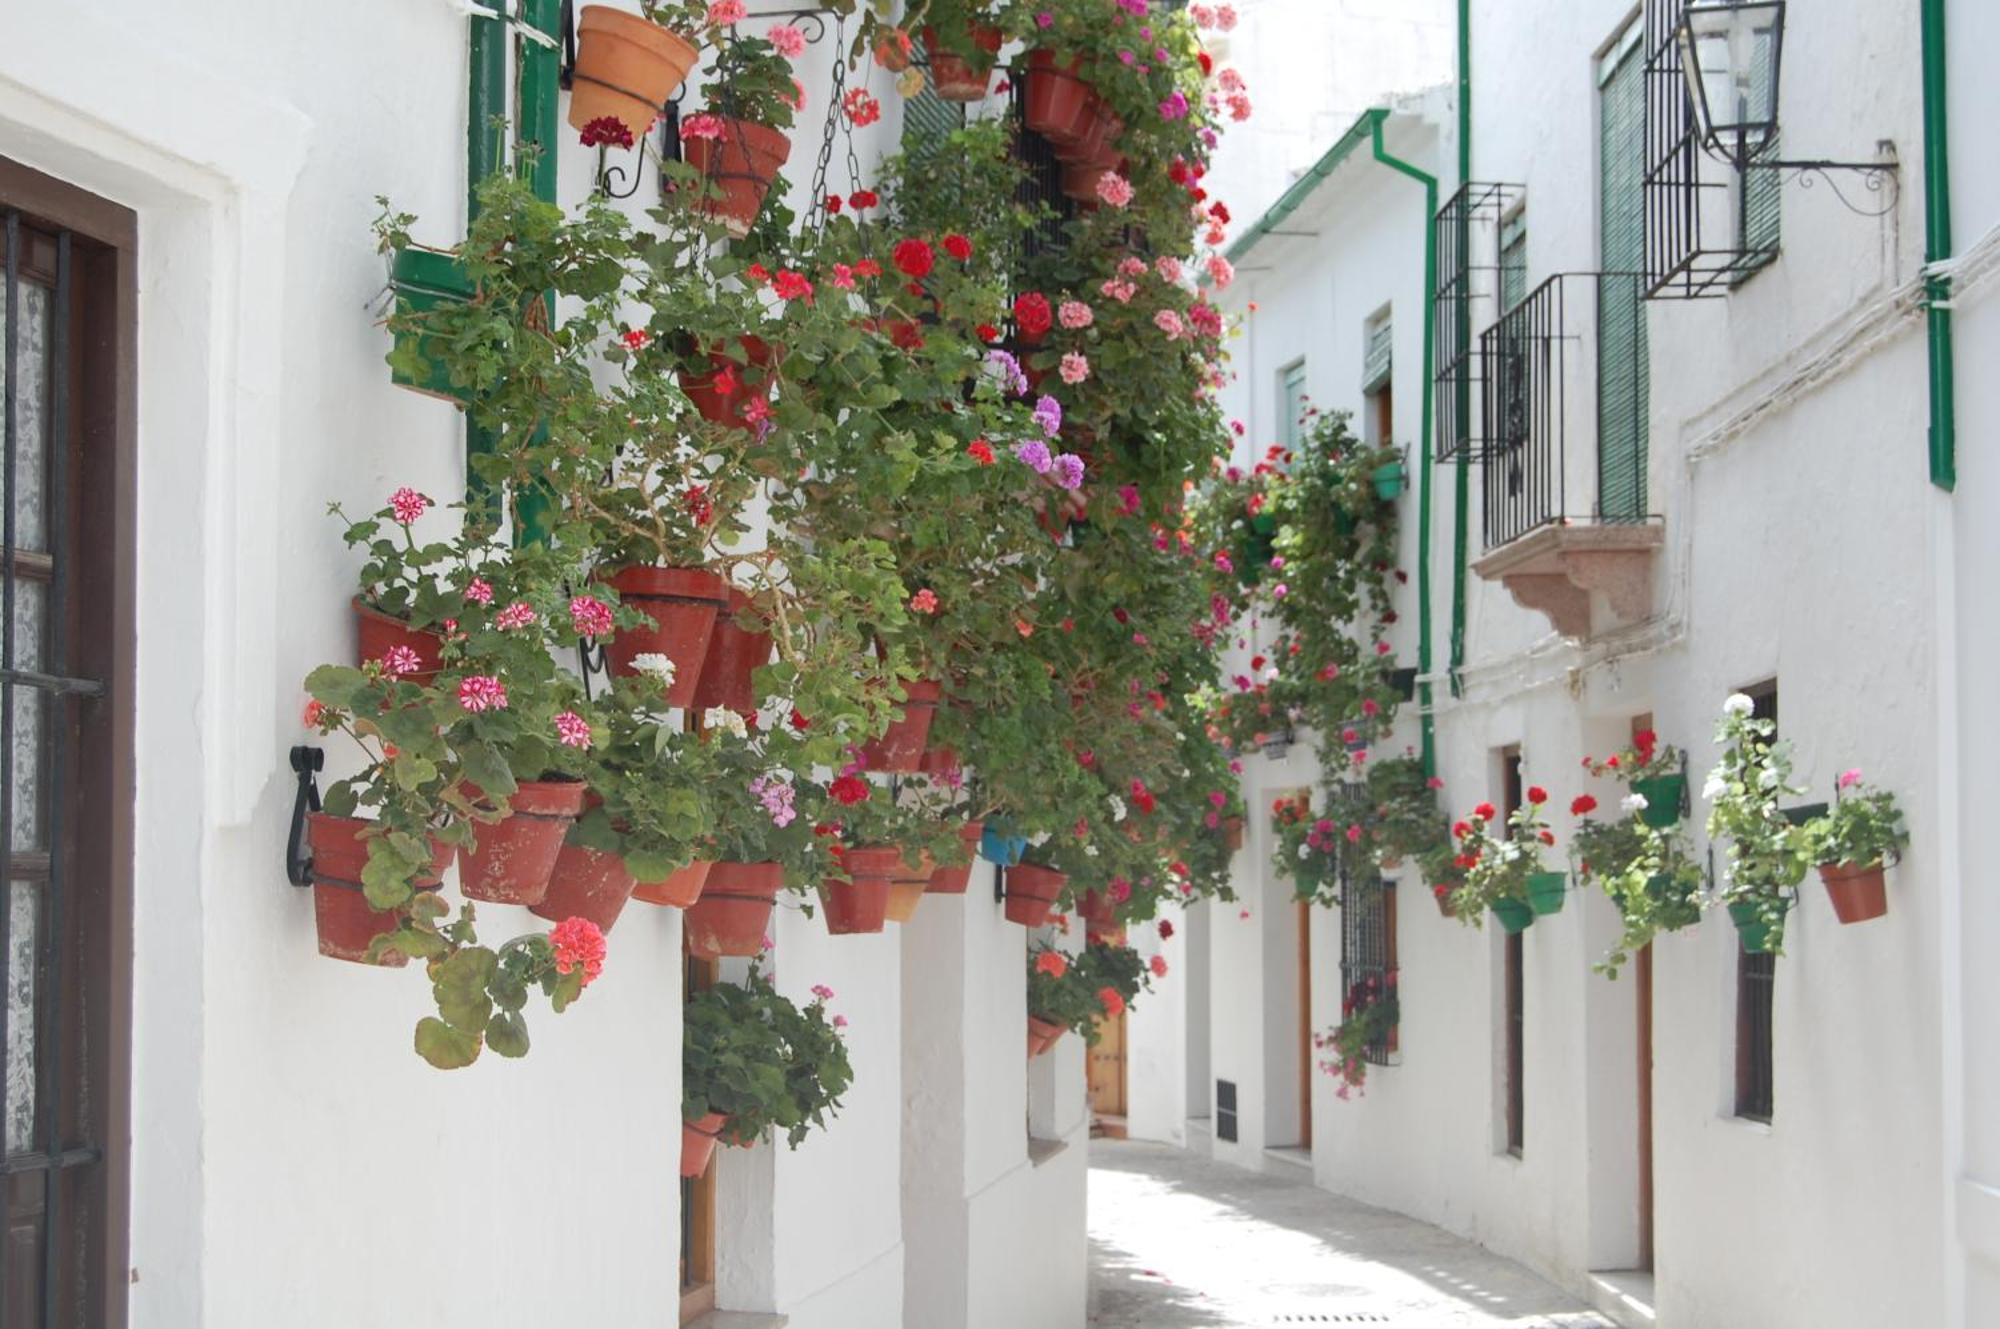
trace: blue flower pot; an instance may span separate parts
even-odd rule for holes
[[[1019,863],[1028,843],[1026,837],[1010,836],[989,826],[982,831],[979,848],[979,856],[992,863],[1005,867],[1015,866]]]

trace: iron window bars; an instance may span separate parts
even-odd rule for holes
[[[1440,209],[1432,222],[1438,257],[1436,290],[1432,293],[1433,311],[1435,461],[1454,461],[1462,450],[1478,446],[1479,429],[1474,403],[1481,379],[1477,355],[1475,303],[1499,299],[1499,222],[1524,192],[1520,185],[1472,182],[1462,185]]]
[[[1484,547],[1494,549],[1549,524],[1582,518],[1605,524],[1646,521],[1644,355],[1609,351],[1610,345],[1632,346],[1645,316],[1638,273],[1557,274],[1534,289],[1481,335],[1479,355],[1484,371],[1482,401]],[[1568,438],[1572,421],[1583,422],[1582,437],[1597,439],[1597,482],[1588,513],[1571,513]]]
[[[1341,854],[1339,865],[1341,933],[1341,987],[1344,1019],[1375,1003],[1396,1001],[1398,972],[1394,950],[1394,888],[1364,856]],[[1394,1023],[1365,1045],[1361,1058],[1370,1065],[1394,1065],[1396,1046]]]

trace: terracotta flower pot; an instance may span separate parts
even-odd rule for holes
[[[926,889],[931,893],[948,894],[964,894],[968,888],[970,877],[976,857],[976,849],[984,833],[984,821],[970,821],[959,833],[968,855],[967,862],[956,866],[935,866]]]
[[[1117,927],[1115,907],[1104,893],[1095,889],[1085,891],[1076,906],[1076,913],[1093,929],[1108,930]]]
[[[662,654],[674,662],[675,678],[664,694],[667,707],[686,708],[693,703],[720,612],[728,601],[728,586],[719,576],[706,570],[639,566],[618,569],[608,580],[623,602],[653,620],[654,626],[619,630],[605,645],[606,657],[615,676],[630,676],[638,672],[632,662],[642,654]]]
[[[886,915],[889,922],[908,923],[914,916],[926,891],[928,878],[893,880],[890,884]]]
[[[879,933],[884,929],[892,883],[912,871],[904,862],[902,849],[895,846],[857,846],[847,849],[842,860],[851,880],[830,879],[821,885],[820,892],[827,929],[833,934]]]
[[[703,374],[682,370],[679,376],[680,386],[703,418],[713,423],[748,429],[746,410],[752,401],[761,398],[768,401],[773,387],[768,375],[760,373],[760,382],[754,385],[746,381],[746,369],[766,370],[773,360],[772,347],[760,337],[745,335],[736,339],[746,358],[742,364],[724,351],[710,350],[707,356],[710,372]]]
[[[684,928],[688,952],[703,959],[724,956],[752,957],[761,954],[777,893],[783,882],[783,865],[776,863],[738,863],[719,861],[712,865],[699,900],[687,908]]]
[[[1056,154],[1063,162],[1090,163],[1106,166],[1116,166],[1118,159],[1116,145],[1124,131],[1124,123],[1100,98],[1093,98],[1091,105],[1092,119],[1083,137],[1067,147],[1058,145]]]
[[[496,823],[474,823],[472,843],[459,851],[461,893],[471,900],[532,906],[543,899],[569,830],[582,809],[587,786],[577,781],[523,781],[508,801],[508,814]]]
[[[351,601],[357,624],[357,665],[363,665],[372,660],[381,660],[393,647],[404,646],[414,651],[420,662],[420,670],[402,675],[411,682],[427,683],[441,671],[442,640],[437,633],[413,628],[404,620],[382,612],[368,605],[358,596]]]
[[[631,898],[650,904],[687,909],[700,900],[714,864],[713,860],[697,860],[678,870],[661,882],[636,884]]]
[[[368,951],[375,939],[400,927],[401,915],[396,911],[377,911],[368,904],[361,885],[368,852],[364,836],[371,822],[317,812],[308,815],[308,842],[311,854],[315,917],[319,952],[331,958],[369,964]],[[442,873],[451,861],[452,847],[434,839],[432,868],[414,883],[419,890],[439,890]],[[373,962],[384,967],[403,967],[408,957],[391,950]]]
[[[1081,57],[1073,58],[1066,64],[1060,64],[1054,51],[1039,48],[1031,54],[1026,84],[1025,120],[1028,128],[1040,134],[1058,148],[1078,144],[1088,137],[1096,123],[1095,94],[1090,84],[1080,77]]]
[[[907,699],[896,718],[882,736],[864,743],[861,748],[864,764],[868,770],[897,773],[909,773],[919,770],[941,695],[941,685],[935,681],[921,680],[906,684]]]
[[[1031,1014],[1028,1018],[1027,1051],[1030,1060],[1048,1051],[1067,1031],[1064,1026]]]
[[[1223,820],[1224,835],[1227,846],[1232,853],[1243,851],[1246,843],[1246,825],[1244,817],[1230,817]]]
[[[1819,865],[1819,872],[1838,919],[1843,924],[1859,923],[1884,916],[1888,909],[1883,865],[1879,862],[1866,866],[1849,862]]]
[[[699,1177],[707,1171],[727,1119],[723,1114],[709,1113],[694,1122],[683,1122],[683,1130],[680,1175],[685,1178]]]
[[[586,918],[608,934],[637,885],[620,854],[565,842],[558,854],[546,893],[540,902],[529,907],[535,915],[557,923],[573,915]]]
[[[1003,35],[998,27],[973,24],[970,34],[973,45],[988,56],[981,70],[963,56],[943,48],[933,27],[925,26],[922,34],[927,52],[933,89],[938,97],[948,101],[970,102],[980,100],[988,96],[993,60],[1002,45]]]
[[[1535,912],[1525,900],[1509,899],[1494,900],[1490,910],[1506,932],[1510,934],[1522,932],[1535,921]]]
[[[1007,869],[1005,875],[1005,916],[1010,921],[1029,928],[1042,926],[1067,883],[1066,874],[1040,865],[1020,863]]]
[[[1538,872],[1530,875],[1527,882],[1527,902],[1536,915],[1551,915],[1561,911],[1565,902],[1568,886],[1567,875],[1557,872]]]
[[[647,132],[670,96],[678,89],[699,57],[697,48],[679,35],[644,18],[604,5],[585,5],[579,16],[575,74],[568,122],[578,130],[603,117],[617,118],[637,139]]]
[[[1441,916],[1450,919],[1455,919],[1459,916],[1456,906],[1452,903],[1450,891],[1440,891],[1433,889],[1432,894]]]
[[[955,770],[959,769],[961,764],[956,750],[948,746],[938,746],[934,745],[926,748],[920,763],[920,769],[925,775],[944,776]]]
[[[1088,161],[1064,163],[1061,174],[1061,185],[1064,195],[1076,202],[1094,205],[1098,203],[1097,187],[1100,180],[1112,170],[1110,166]]]
[[[718,616],[693,699],[695,708],[722,707],[740,713],[756,710],[757,703],[753,679],[754,671],[768,662],[772,651],[772,634],[745,629],[737,623],[738,616],[754,609],[750,595],[732,586],[727,605]]]
[[[696,138],[684,141],[685,160],[710,182],[721,187],[721,196],[704,199],[703,211],[722,220],[730,234],[738,238],[745,237],[756,220],[771,185],[788,158],[791,148],[790,138],[780,130],[732,117],[720,117],[723,132],[719,139]]]

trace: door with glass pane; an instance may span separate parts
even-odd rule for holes
[[[130,603],[116,569],[122,551],[117,532],[129,507],[130,293],[132,214],[0,159],[0,350],[4,350],[4,447],[0,447],[0,785],[7,899],[0,913],[0,988],[7,1002],[0,1030],[0,1068],[4,1068],[4,1248],[0,1248],[0,1329],[94,1329],[123,1323],[123,1156],[128,920],[119,862],[130,854],[129,764],[120,758],[129,734],[109,683],[130,653],[120,639]]]

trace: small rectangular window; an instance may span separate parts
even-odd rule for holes
[[[1342,1020],[1349,1019],[1367,1007],[1399,1001],[1395,882],[1384,879],[1368,858],[1357,855],[1360,861],[1351,865],[1343,858],[1341,903],[1342,947],[1341,956]],[[1388,1065],[1399,1048],[1399,1023],[1391,1023],[1379,1038],[1366,1045],[1362,1058],[1371,1065]]]
[[[1237,1087],[1234,1082],[1218,1079],[1215,1085],[1215,1132],[1217,1140],[1235,1143],[1238,1139],[1237,1108]]]
[[[1369,319],[1364,331],[1363,387],[1365,406],[1363,422],[1364,441],[1371,446],[1380,446],[1394,442],[1393,361],[1393,326],[1390,311],[1386,308]]]
[[[1306,389],[1306,362],[1302,358],[1284,367],[1280,372],[1280,393],[1281,429],[1286,448],[1294,450],[1299,446],[1304,436],[1304,416],[1308,403]]]
[[[1527,219],[1524,206],[1515,208],[1502,222],[1500,240],[1500,305],[1503,313],[1519,305],[1527,294]]]
[[[1775,954],[1753,954],[1741,949],[1740,943],[1737,957],[1735,1111],[1738,1117],[1767,1123],[1772,1119],[1774,1100],[1774,1024]],[[1753,716],[1778,723],[1778,693],[1775,679],[1743,690],[1754,700]]]

